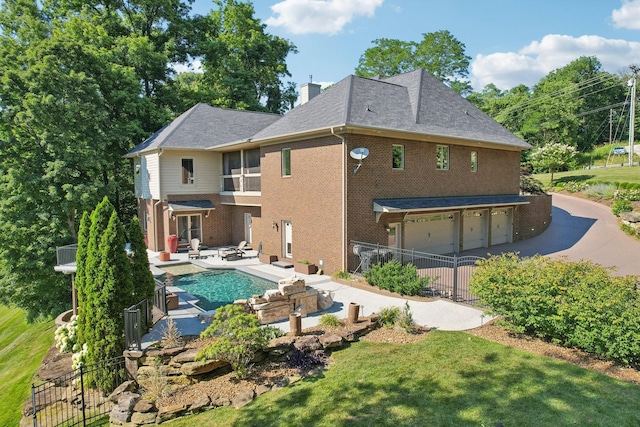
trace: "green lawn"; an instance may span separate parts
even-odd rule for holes
[[[594,180],[612,183],[617,182],[640,183],[640,168],[636,166],[631,167],[626,166],[622,167],[614,167],[586,169],[563,172],[556,172],[553,177],[555,183],[563,181],[578,181],[582,182],[590,180]],[[550,184],[551,174],[536,174],[532,176],[542,182],[546,186]]]
[[[53,321],[31,324],[26,323],[24,310],[0,306],[0,377],[2,381],[0,388],[0,408],[0,426],[19,426],[23,405],[30,395],[31,384],[45,354],[52,345],[55,328]]]
[[[251,404],[239,410],[227,407],[176,420],[166,424],[173,427],[198,425],[215,426],[446,426],[495,426],[500,423],[505,426],[640,426],[640,413],[637,409],[640,387],[571,365],[511,348],[460,332],[432,331],[425,339],[413,344],[402,345],[359,342],[333,354],[336,363],[322,374],[277,391],[264,394]]]

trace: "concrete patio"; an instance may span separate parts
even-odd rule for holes
[[[261,263],[256,250],[247,250],[242,258],[231,261],[222,258],[216,248],[201,250],[201,259],[188,259],[187,251],[172,253],[169,261],[160,261],[159,253],[148,251],[152,271],[157,278],[166,273],[161,267],[191,264],[204,268],[231,268],[276,282],[281,279],[295,275],[305,279],[306,285],[321,291],[329,292],[333,296],[334,304],[329,310],[310,314],[302,319],[302,327],[307,328],[319,324],[320,318],[325,313],[333,313],[339,318],[347,318],[350,302],[360,304],[360,315],[367,316],[386,307],[395,306],[402,307],[408,301],[415,323],[425,326],[445,330],[464,330],[478,327],[492,318],[484,316],[482,309],[438,299],[431,301],[415,301],[386,296],[332,281],[330,276],[317,274],[309,275],[297,273],[291,268],[283,268]],[[178,288],[169,286],[167,290],[179,294],[179,309],[169,311],[169,315],[156,324],[151,332],[143,337],[143,348],[160,340],[168,317],[172,318],[183,335],[199,335],[210,323],[201,321],[197,316],[204,312],[195,305],[195,298]],[[288,320],[271,324],[287,332],[290,330]]]

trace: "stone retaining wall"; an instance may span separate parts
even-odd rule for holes
[[[125,352],[129,366],[136,366],[135,381],[129,381],[116,389],[108,398],[117,403],[110,415],[110,425],[141,426],[151,424],[158,424],[182,416],[229,405],[239,408],[252,401],[256,396],[300,380],[305,373],[288,379],[287,383],[277,384],[264,383],[238,393],[231,401],[215,396],[200,396],[193,402],[162,407],[158,407],[150,400],[143,397],[142,390],[154,388],[153,382],[160,375],[173,390],[209,379],[213,376],[227,374],[231,369],[227,362],[214,360],[208,361],[195,361],[198,349],[183,347],[171,348],[150,348],[142,352]],[[330,352],[340,348],[346,343],[356,341],[362,336],[378,327],[378,316],[374,315],[368,318],[363,318],[336,331],[319,335],[285,336],[271,340],[262,352],[253,360],[257,363],[263,363],[273,360],[280,360],[295,349],[307,352],[325,351]]]

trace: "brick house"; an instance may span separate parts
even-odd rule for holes
[[[283,116],[215,108],[200,103],[127,153],[134,160],[135,188],[150,250],[164,250],[167,236],[175,234],[183,246],[196,236],[207,246],[229,245],[244,240],[283,260],[321,263],[326,273],[349,269],[350,241],[355,240],[443,254],[515,241],[541,233],[549,225],[551,213],[550,196],[537,199],[519,195],[520,152],[531,147],[422,69],[404,74],[383,79],[350,76],[321,93],[318,85],[308,84],[302,86],[302,103]]]

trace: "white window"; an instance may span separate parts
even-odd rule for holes
[[[193,159],[188,159],[184,158],[186,159],[182,159],[182,184],[194,184],[194,164]]]

